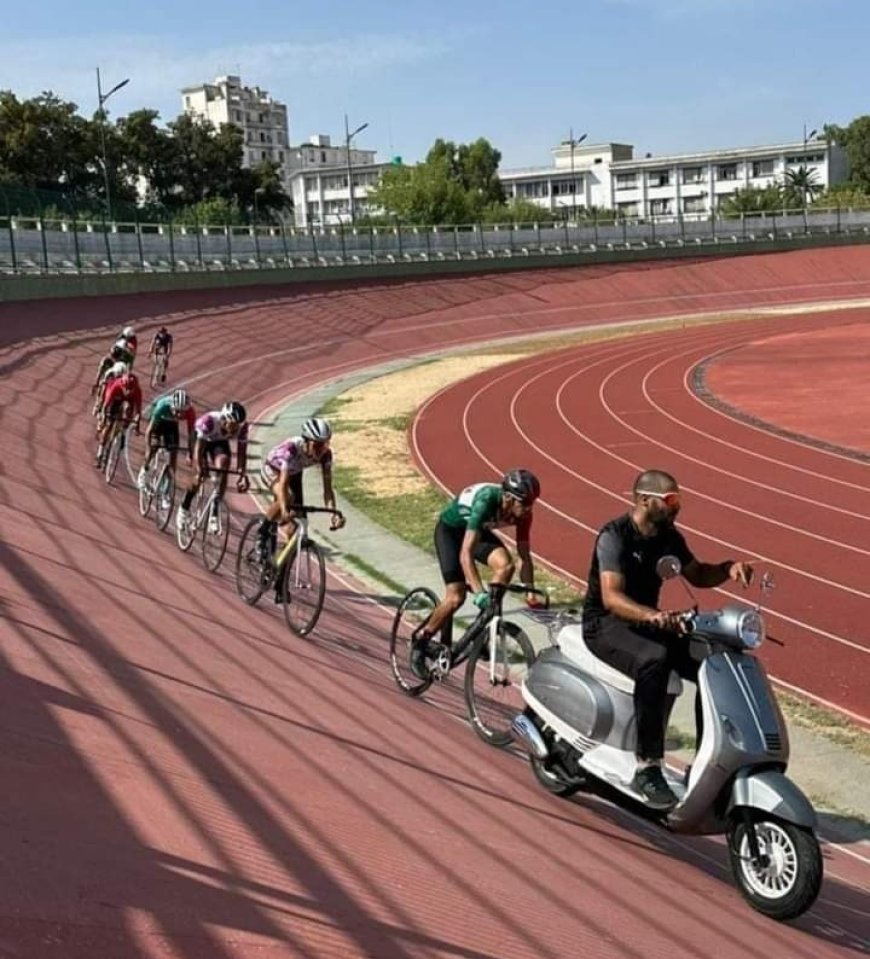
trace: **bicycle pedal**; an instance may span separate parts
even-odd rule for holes
[[[427,656],[429,663],[429,669],[434,681],[441,682],[449,675],[452,666],[450,649],[441,643],[433,646]]]

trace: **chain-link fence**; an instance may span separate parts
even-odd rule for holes
[[[104,219],[84,216],[74,206],[67,214],[55,204],[32,212],[0,213],[0,273],[64,273],[221,271],[288,267],[364,265],[400,262],[519,257],[632,249],[704,246],[815,235],[870,234],[870,210],[836,208],[706,217],[656,217],[643,220],[613,216],[574,223],[562,222],[434,227],[340,225],[300,229],[285,225],[221,226],[173,222],[141,222],[136,216],[107,223]]]

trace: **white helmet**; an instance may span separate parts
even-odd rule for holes
[[[317,442],[325,442],[330,440],[332,435],[332,427],[326,419],[314,417],[307,420],[303,423],[301,430],[301,435],[305,439]]]
[[[117,348],[125,352],[129,353],[130,349],[126,339],[122,337],[120,337],[113,346],[113,349]]]
[[[124,362],[119,361],[110,366],[109,373],[114,379],[123,375],[128,371],[128,366]]]
[[[135,335],[135,329],[131,326],[127,325],[122,331],[122,336],[128,339]]]
[[[184,389],[176,389],[172,394],[170,398],[170,405],[172,410],[177,413],[183,411],[188,407],[189,403],[188,395]]]

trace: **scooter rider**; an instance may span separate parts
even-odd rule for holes
[[[682,563],[682,574],[692,586],[712,588],[731,580],[748,586],[754,570],[749,562],[729,560],[714,564],[697,561],[675,525],[682,499],[675,477],[663,471],[651,470],[640,473],[633,484],[633,509],[604,525],[598,534],[592,556],[583,611],[583,637],[590,650],[604,662],[635,679],[634,702],[637,726],[637,768],[632,786],[653,805],[665,809],[678,801],[662,774],[668,677],[672,670],[691,681],[697,680],[698,664],[690,655],[688,636],[681,634],[680,612],[657,609],[661,580],[656,572],[656,562],[665,555],[675,555]],[[700,737],[700,707],[696,698],[695,713]]]

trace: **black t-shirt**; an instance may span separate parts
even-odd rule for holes
[[[645,606],[657,608],[662,581],[656,572],[656,564],[661,557],[668,555],[676,556],[684,567],[694,559],[681,533],[674,526],[658,530],[652,537],[640,534],[628,513],[607,523],[597,536],[588,577],[588,587],[583,609],[583,630],[594,631],[600,618],[611,615],[602,602],[600,572],[619,572],[624,578],[624,591],[629,598]]]

